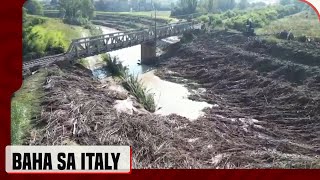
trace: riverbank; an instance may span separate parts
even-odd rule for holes
[[[96,16],[93,20],[90,21],[94,24],[104,26],[122,31],[132,30],[143,29],[147,28],[154,27],[155,23],[154,15],[152,12],[136,13],[120,13],[102,12],[98,12],[97,11]],[[164,13],[157,16],[156,22],[157,26],[161,26],[170,23],[178,22],[178,20],[174,18],[170,18],[168,12],[164,12]]]
[[[172,45],[159,60],[158,69],[145,74],[146,80],[159,89],[169,86],[166,95],[176,95],[176,89],[186,90],[182,84],[175,88],[167,81],[165,87],[161,78],[187,85],[192,90],[197,90],[190,95],[193,100],[205,102],[212,105],[203,115],[192,120],[175,114],[166,116],[145,111],[128,92],[111,79],[98,80],[94,75],[95,62],[90,65],[93,72],[81,66],[49,66],[43,84],[39,84],[45,95],[41,103],[41,112],[36,120],[38,128],[34,130],[25,142],[31,145],[130,145],[133,150],[133,168],[202,168],[320,168],[319,149],[319,102],[320,72],[316,61],[319,52],[317,46],[303,44],[299,43],[285,46],[259,41],[250,41],[240,34],[227,32],[216,32],[199,36],[191,42]],[[128,63],[137,66],[141,72],[145,68],[137,65],[139,45],[128,49],[112,52]],[[299,55],[289,58],[281,53],[280,47],[286,47],[286,54]],[[168,97],[169,103],[176,102],[176,97]],[[174,108],[174,106],[163,106],[163,111]],[[306,61],[298,61],[302,55]],[[153,72],[160,77],[156,81]],[[198,111],[195,107],[188,112]],[[187,92],[182,96],[190,96]]]
[[[18,91],[14,93],[11,103],[11,140],[12,144],[20,145],[28,143],[26,140],[31,134],[33,130],[38,128],[36,123],[39,115],[41,114],[41,104],[44,95],[42,86],[46,79],[47,73],[48,73],[46,68],[40,68],[31,74],[25,77],[22,86]],[[82,27],[65,24],[59,19],[46,18],[41,16],[27,15],[28,20],[23,28],[29,29],[33,34],[38,36],[41,40],[36,41],[33,37],[33,42],[26,42],[25,44],[31,47],[45,48],[48,40],[47,37],[52,37],[50,41],[54,42],[56,38],[64,43],[63,49],[67,49],[73,38],[74,39],[93,34],[98,33],[96,29],[86,29]],[[24,57],[25,61],[31,57]],[[30,23],[35,25],[28,26]],[[32,48],[28,49],[32,51]]]
[[[119,30],[123,31],[126,30],[132,30],[144,28],[150,28],[150,26],[154,26],[154,22],[155,20],[154,15],[154,11],[134,12],[107,12],[97,11],[95,12],[96,16],[91,21],[93,24],[100,25]],[[179,20],[175,18],[171,18],[170,16],[171,12],[169,11],[157,11],[157,15],[156,22],[157,20],[157,25],[163,25],[169,23],[178,22]],[[55,18],[59,18],[60,14],[58,10],[52,10],[48,11],[48,10],[44,12],[44,16]]]
[[[204,93],[192,96],[193,99],[219,105],[207,111],[208,120],[215,124],[219,124],[229,128],[231,124],[238,126],[237,130],[230,132],[223,128],[215,130],[224,134],[226,139],[230,139],[229,143],[247,147],[238,149],[231,148],[227,152],[238,154],[238,158],[248,162],[249,158],[242,158],[250,154],[262,167],[311,168],[320,167],[319,152],[319,136],[320,128],[319,124],[320,110],[320,85],[319,81],[320,73],[318,58],[319,50],[318,43],[303,43],[282,41],[276,44],[269,43],[265,41],[250,41],[240,34],[221,31],[199,36],[196,40],[189,44],[183,44],[174,51],[175,56],[163,60],[156,74],[162,78],[175,81],[180,78],[190,80],[194,82],[191,87],[203,88],[208,89]],[[258,156],[265,156],[259,160]],[[236,137],[240,139],[231,140]]]
[[[60,69],[59,67],[54,66],[49,68],[49,75],[44,85],[47,96],[42,104],[43,110],[38,122],[45,125],[29,138],[30,145],[130,145],[133,150],[133,168],[306,168],[317,167],[318,159],[314,157],[316,153],[310,144],[299,144],[295,141],[276,138],[270,135],[264,136],[264,128],[270,131],[264,120],[259,121],[249,118],[229,118],[218,114],[200,118],[194,122],[177,115],[161,116],[148,113],[141,113],[134,111],[131,115],[128,110],[120,112],[115,108],[117,102],[126,99],[127,95],[123,94],[107,82],[102,83],[93,79],[91,74],[82,69],[73,67]]]
[[[185,117],[191,120],[194,120],[201,116],[205,115],[202,110],[212,106],[212,105],[202,102],[193,101],[188,99],[189,93],[188,89],[184,87],[184,83],[178,84],[165,81],[154,75],[153,70],[157,67],[140,64],[141,56],[141,45],[137,45],[119,50],[110,52],[109,53],[112,58],[117,58],[127,69],[125,81],[125,86],[138,100],[147,110],[156,114],[164,115],[175,114]],[[102,80],[111,73],[107,69],[111,67],[111,72],[116,68],[115,61],[109,63],[108,67],[105,67],[104,64],[100,63],[99,56],[93,56],[95,57],[86,58],[87,64],[92,64],[88,68],[93,72],[94,76]],[[170,37],[170,38],[159,40],[157,44],[158,55],[162,54],[170,44],[175,43],[179,41],[179,37]],[[105,34],[115,32],[115,30],[103,26],[99,26]],[[119,86],[123,86],[123,81],[120,82]],[[127,86],[129,82],[132,86]],[[115,74],[119,76],[119,73]],[[176,103],[172,103],[173,100]],[[125,103],[124,106],[128,106]]]
[[[193,42],[176,47],[171,54],[159,64],[160,69],[155,72],[161,77],[173,81],[177,79],[189,79],[187,84],[191,87],[203,88],[207,90],[197,94],[193,99],[209,102],[216,105],[206,110],[207,114],[194,121],[176,115],[162,116],[141,111],[129,110],[120,111],[116,108],[119,101],[123,101],[128,98],[128,94],[119,89],[117,84],[108,81],[102,82],[94,79],[89,71],[77,67],[61,68],[54,66],[49,68],[49,72],[61,72],[57,73],[50,73],[44,86],[47,96],[42,104],[43,110],[38,122],[46,125],[29,139],[31,145],[64,145],[68,144],[87,145],[130,145],[133,150],[133,168],[308,168],[319,168],[319,127],[318,119],[319,115],[319,84],[317,80],[318,74],[310,75],[304,84],[296,85],[284,76],[273,76],[274,73],[287,72],[274,69],[259,69],[260,65],[268,62],[277,64],[281,70],[289,60],[276,58],[261,49],[257,54],[258,45],[253,47],[242,42],[247,39],[238,34],[216,33],[198,36]],[[138,103],[135,108],[139,108]]]
[[[45,95],[42,88],[42,84],[46,81],[47,71],[42,69],[37,73],[29,78],[25,80],[19,91],[18,91],[13,95],[11,103],[11,143],[14,145],[20,145],[26,143],[25,138],[29,136],[32,128],[34,128],[35,123],[33,120],[37,118],[41,113],[41,98]]]

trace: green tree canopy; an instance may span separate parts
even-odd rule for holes
[[[43,8],[41,4],[40,4],[38,0],[28,0],[24,5],[24,7],[27,11],[28,14],[37,15],[43,15]]]
[[[60,0],[59,3],[60,11],[63,15],[63,17],[68,23],[75,24],[83,24],[93,17],[95,8],[94,9],[94,4],[93,0]]]
[[[249,7],[250,6],[250,2],[249,4],[248,0],[241,0],[238,4],[239,9],[245,9]]]
[[[191,14],[196,12],[196,9],[198,5],[198,0],[180,0],[177,5],[172,12],[172,14],[170,15],[175,16],[180,15]]]
[[[200,0],[199,3],[201,9],[205,11],[210,13],[215,12],[225,11],[231,9],[232,9],[236,7],[236,3],[235,0]],[[247,3],[244,4],[249,5],[248,1],[246,0],[240,0]]]
[[[280,0],[280,4],[283,5],[285,5],[292,4],[292,0]]]
[[[51,0],[50,3],[52,5],[58,5],[58,0]]]

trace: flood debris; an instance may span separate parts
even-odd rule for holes
[[[62,145],[68,142],[80,145],[128,145],[133,147],[133,168],[262,168],[320,168],[320,127],[319,84],[317,72],[310,70],[315,67],[300,66],[306,73],[304,80],[299,84],[285,73],[294,71],[297,64],[290,70],[282,71],[278,70],[288,68],[287,64],[296,63],[289,60],[275,57],[266,50],[260,49],[258,54],[257,49],[246,50],[244,39],[239,35],[224,36],[218,34],[200,36],[191,43],[177,49],[176,55],[161,63],[159,67],[171,70],[167,75],[165,71],[158,71],[158,75],[164,78],[174,75],[195,81],[200,87],[207,89],[198,94],[201,99],[217,106],[206,110],[206,116],[201,117],[194,121],[190,121],[186,118],[177,115],[161,116],[150,113],[118,113],[113,104],[124,97],[118,97],[118,93],[107,86],[96,80],[79,68],[65,69],[60,74],[50,73],[47,78],[45,100],[42,104],[42,112],[37,122],[39,126],[33,137],[28,143],[32,145]],[[266,63],[268,68],[260,68],[259,63]],[[58,67],[51,67],[49,71],[57,71]]]

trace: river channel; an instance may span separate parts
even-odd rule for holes
[[[204,115],[203,109],[212,107],[214,106],[205,102],[199,102],[188,99],[188,97],[191,93],[189,91],[184,85],[170,82],[163,80],[154,74],[155,69],[153,67],[142,65],[137,64],[141,58],[141,45],[137,45],[119,50],[110,52],[111,57],[117,56],[122,63],[124,65],[128,67],[130,73],[138,75],[141,80],[150,92],[155,94],[155,101],[157,106],[157,110],[155,114],[163,115],[164,116],[172,114],[176,114],[189,119],[190,120],[195,120],[200,117]],[[93,73],[93,75],[101,80],[109,76],[107,72],[102,68],[103,64],[102,60],[100,56],[95,56],[86,58],[88,67]],[[105,35],[106,34],[120,31],[103,26],[99,26]],[[170,42],[174,42],[180,40],[176,37],[171,37],[162,41]],[[130,106],[130,101],[126,100],[123,103],[124,106]]]

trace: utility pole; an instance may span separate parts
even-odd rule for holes
[[[155,12],[155,29],[154,27],[155,31],[154,34],[155,32],[155,45],[157,41],[157,28],[156,15],[157,17],[155,2],[154,4],[153,0],[151,2],[154,10]]]

